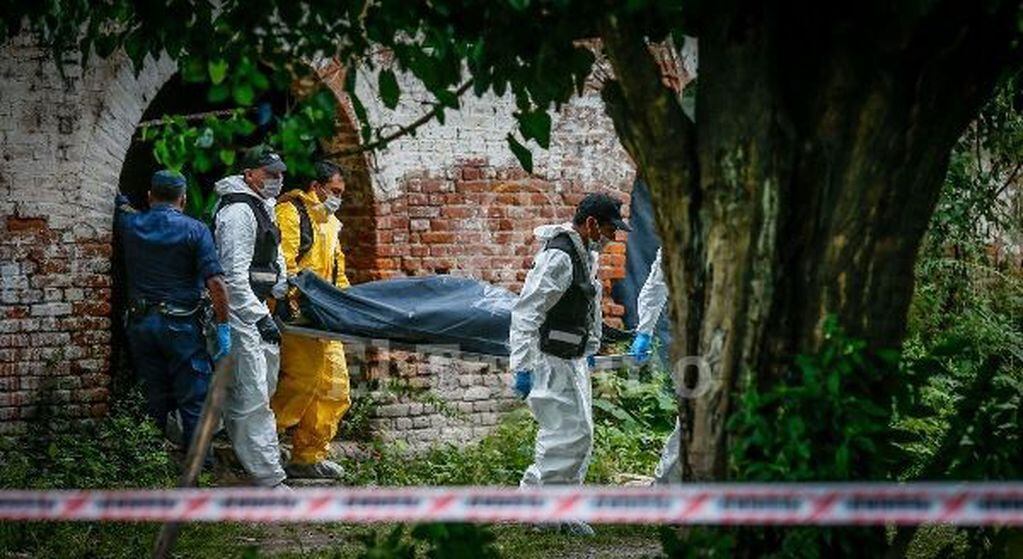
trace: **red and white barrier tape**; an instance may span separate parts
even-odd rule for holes
[[[309,488],[290,492],[254,488],[98,491],[0,491],[0,520],[147,521],[340,522],[353,523],[392,522],[553,522],[570,519],[598,523],[646,523],[744,525],[863,525],[943,523],[965,525],[1002,525],[1023,526],[1023,483],[915,484],[755,484],[685,485],[674,487],[625,488],[594,486],[531,489],[472,487],[424,488]]]

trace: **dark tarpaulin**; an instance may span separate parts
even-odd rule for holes
[[[505,289],[472,279],[453,276],[435,276],[399,278],[363,283],[340,291],[311,272],[304,271],[291,281],[301,293],[300,305],[303,316],[310,321],[312,328],[366,338],[381,339],[410,344],[429,344],[457,346],[460,351],[501,356],[509,355],[508,341],[511,310],[518,296]]]
[[[653,206],[648,188],[642,180],[637,179],[634,184],[630,200],[629,221],[633,231],[628,234],[626,256],[626,277],[614,284],[612,288],[612,298],[625,308],[624,324],[629,328],[635,328],[638,321],[637,298],[647,278],[661,242],[656,231],[656,226],[653,213]],[[667,312],[662,312],[655,330],[655,337],[660,340],[660,351],[663,362],[667,362],[668,353],[667,349],[670,343],[670,326]]]

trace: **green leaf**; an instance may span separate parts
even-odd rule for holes
[[[224,59],[210,60],[207,65],[209,77],[211,81],[214,85],[222,83],[226,76],[229,65]]]
[[[381,71],[378,78],[379,86],[379,91],[381,99],[386,107],[393,110],[397,105],[399,100],[400,90],[396,77],[393,71],[389,69]]]
[[[258,128],[253,122],[246,118],[236,118],[234,129],[236,133],[243,136],[247,136],[253,133]]]
[[[545,149],[549,148],[552,120],[550,116],[546,111],[539,110],[515,114],[519,122],[520,130],[524,138],[536,140],[539,145]]]
[[[207,71],[203,64],[201,59],[194,57],[188,57],[181,66],[181,76],[184,81],[193,83],[197,82],[201,82],[205,80],[207,75]]]
[[[531,152],[524,146],[510,133],[506,137],[511,150],[518,160],[523,169],[529,173],[533,173],[533,164]]]
[[[219,158],[224,165],[230,166],[234,163],[236,156],[236,151],[229,149],[221,149],[218,153]]]
[[[508,4],[514,9],[518,11],[523,11],[529,7],[530,0],[508,0]]]
[[[154,142],[153,149],[154,158],[163,166],[169,166],[170,162],[170,157],[168,148],[165,140],[161,139]]]
[[[264,73],[263,73],[255,69],[250,75],[250,81],[253,87],[257,90],[262,91],[268,89],[270,84],[269,80]]]
[[[225,83],[220,83],[210,88],[207,94],[207,100],[212,103],[221,103],[227,100],[231,93],[229,86]]]
[[[210,160],[204,152],[197,152],[193,158],[192,165],[198,173],[205,173],[210,171],[213,167],[213,161]]]
[[[349,91],[349,98],[357,118],[360,124],[360,133],[364,142],[369,142],[371,139],[371,135],[372,131],[368,121],[368,117],[367,112],[359,97],[355,94],[354,91]],[[355,71],[350,73],[354,75]]]
[[[239,104],[244,106],[248,106],[252,104],[255,98],[255,93],[251,85],[247,83],[238,83],[232,89],[232,94],[235,101]]]

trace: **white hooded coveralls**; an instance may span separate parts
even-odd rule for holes
[[[585,357],[596,353],[600,346],[602,314],[600,305],[602,286],[596,276],[598,254],[586,250],[580,237],[570,223],[538,227],[533,233],[544,244],[559,233],[568,232],[596,289],[593,320],[584,356],[573,359],[564,359],[542,352],[540,348],[540,329],[550,308],[554,306],[571,285],[573,274],[571,257],[560,250],[541,250],[536,256],[519,297],[512,310],[510,334],[510,365],[512,371],[531,371],[533,376],[532,389],[526,401],[539,425],[532,464],[527,468],[520,483],[523,487],[556,484],[579,484],[583,482],[590,462],[593,438],[593,424],[590,374]]]
[[[256,326],[257,321],[270,314],[267,305],[254,294],[250,285],[249,270],[255,248],[257,221],[248,204],[235,203],[221,209],[215,217],[215,239],[227,286],[232,343],[231,352],[235,360],[232,379],[225,401],[224,422],[235,452],[246,471],[259,486],[275,486],[287,478],[282,465],[275,421],[269,403],[276,386],[279,367],[279,345],[264,342]],[[225,177],[216,183],[215,192],[220,196],[238,193],[252,196],[265,205],[271,219],[275,219],[273,200],[263,200],[245,182],[241,175]],[[280,280],[274,289],[274,296],[283,296],[287,288],[283,256],[279,251]]]
[[[668,290],[664,279],[662,267],[662,252],[659,248],[649,274],[641,290],[637,300],[638,314],[637,334],[653,335],[656,325],[668,299]],[[661,457],[654,474],[654,483],[660,484],[681,483],[681,470],[679,462],[679,452],[681,424],[677,418],[675,427],[662,450]]]

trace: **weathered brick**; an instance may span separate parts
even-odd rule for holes
[[[31,310],[31,316],[63,316],[71,314],[72,310],[72,304],[65,302],[50,302],[52,303],[47,303],[32,305]]]
[[[38,232],[45,231],[48,227],[47,221],[43,218],[39,217],[29,217],[7,216],[5,222],[6,230],[11,233]]]

